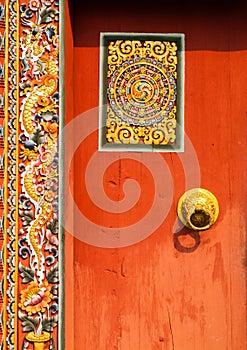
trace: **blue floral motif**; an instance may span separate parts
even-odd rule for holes
[[[51,6],[54,1],[55,0],[42,0],[42,4],[46,6]]]
[[[59,6],[59,0],[41,0],[42,4],[46,6],[52,6],[50,5],[54,4],[54,6]]]
[[[52,26],[47,26],[46,30],[45,32],[47,37],[49,41],[52,41],[56,35],[56,27]]]
[[[22,59],[20,60],[22,68],[21,73],[23,77],[28,70],[29,70],[29,66],[27,61],[24,59]]]
[[[26,8],[27,5],[26,4],[22,4],[20,7],[20,11],[22,15],[22,17],[24,17],[28,19],[32,18],[33,16],[33,12],[28,8]]]
[[[4,73],[4,70],[2,65],[0,63],[0,77],[3,77]]]
[[[1,21],[4,15],[4,6],[3,8],[2,4],[0,4],[0,19]]]

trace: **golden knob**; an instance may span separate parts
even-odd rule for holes
[[[209,191],[205,189],[199,188],[194,188],[184,193],[179,200],[177,208],[178,216],[181,222],[187,227],[193,230],[199,231],[200,230],[206,230],[214,224],[218,217],[219,211],[219,207],[218,202],[215,196]]]

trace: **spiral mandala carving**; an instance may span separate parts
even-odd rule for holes
[[[108,91],[108,96],[111,108],[119,118],[123,121],[133,125],[145,126],[152,125],[161,121],[170,113],[174,105],[176,98],[176,84],[171,72],[165,68],[163,64],[151,58],[136,58],[136,59],[124,62],[113,74],[110,83]]]
[[[108,42],[107,71],[107,100],[106,133],[105,137],[107,143],[121,144],[176,145],[177,109],[177,71],[178,57],[177,52],[178,48],[175,42],[153,40],[117,40]]]

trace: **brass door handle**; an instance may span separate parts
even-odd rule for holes
[[[218,217],[219,211],[219,207],[218,202],[215,196],[209,191],[205,189],[201,188],[194,188],[186,192],[180,197],[177,208],[178,216],[181,222],[187,227],[193,230],[199,231],[200,230],[205,230],[209,228],[214,224]]]

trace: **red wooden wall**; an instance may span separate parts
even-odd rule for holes
[[[220,207],[219,219],[210,230],[200,233],[201,243],[192,253],[185,252],[195,243],[188,229],[183,229],[177,238],[184,249],[176,249],[172,230],[177,217],[176,204],[185,190],[185,177],[183,167],[177,154],[162,154],[163,159],[169,167],[174,182],[174,198],[168,215],[159,228],[145,240],[132,246],[116,249],[99,248],[85,243],[73,236],[78,228],[75,221],[74,232],[65,234],[65,333],[66,349],[92,349],[151,350],[160,349],[195,350],[246,349],[246,301],[244,257],[245,251],[244,223],[245,211],[245,158],[246,64],[247,51],[246,28],[246,6],[240,1],[230,7],[227,2],[223,6],[199,5],[178,3],[176,7],[166,1],[164,7],[159,1],[147,7],[108,3],[97,6],[74,2],[73,12],[66,11],[65,82],[66,122],[99,105],[99,32],[110,31],[177,33],[185,33],[185,131],[195,148],[201,171],[201,187],[209,189],[217,197]],[[88,198],[85,186],[84,173],[91,155],[97,148],[97,131],[82,143],[75,153],[73,166],[70,170],[70,178],[76,204],[84,214],[107,227],[113,226],[122,227],[141,218],[150,208],[154,193],[153,177],[141,164],[131,160],[122,161],[111,167],[104,178],[104,189],[112,199],[122,198],[122,185],[127,178],[136,178],[142,190],[143,199],[139,208],[134,208],[129,215],[110,215],[96,208]],[[72,214],[74,208],[67,208],[65,200],[65,219]],[[70,147],[70,139],[65,147]]]

